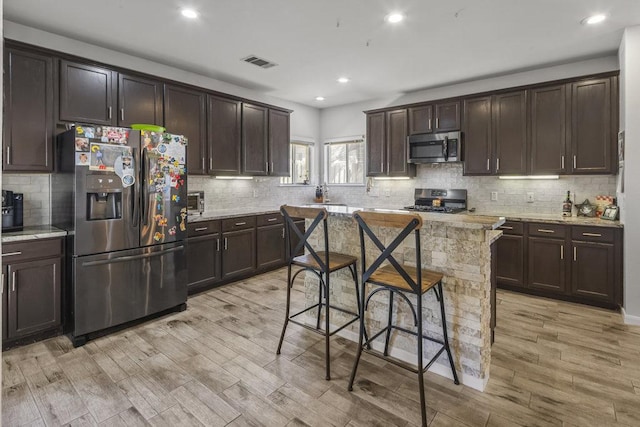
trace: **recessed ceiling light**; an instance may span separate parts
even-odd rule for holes
[[[182,9],[181,12],[181,14],[185,17],[189,18],[194,19],[198,17],[198,12],[192,9]]]
[[[345,77],[341,77],[336,80],[340,83],[347,83],[351,80],[349,78]]]
[[[314,99],[317,101],[323,101],[326,99],[322,96],[318,96]]]
[[[391,13],[385,17],[385,20],[390,23],[397,23],[401,22],[404,18],[404,15],[400,13]]]
[[[606,19],[606,15],[602,14],[597,14],[588,17],[582,20],[583,25],[584,24],[588,24],[590,25],[599,23],[605,20]]]

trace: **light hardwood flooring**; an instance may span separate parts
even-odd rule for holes
[[[337,336],[332,339],[332,381],[324,381],[323,338],[295,325],[289,327],[281,357],[274,355],[284,314],[286,268],[189,298],[187,311],[158,319],[91,342],[75,350],[63,336],[3,353],[2,426],[83,425],[234,426],[363,426],[420,425],[416,375],[364,354],[353,393],[346,391],[356,345]],[[492,353],[491,378],[483,394],[431,373],[426,375],[428,414],[431,426],[577,426],[640,425],[640,327],[624,326],[618,313],[583,306],[503,292],[498,293],[498,326]],[[301,279],[293,298],[300,307],[304,299]]]

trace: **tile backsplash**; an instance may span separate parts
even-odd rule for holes
[[[416,178],[405,180],[371,180],[371,191],[367,193],[365,186],[329,186],[330,202],[347,204],[352,206],[398,208],[413,204],[413,188],[462,188],[468,190],[468,205],[482,212],[507,214],[516,213],[538,213],[549,214],[560,213],[566,191],[570,191],[578,203],[588,197],[593,203],[596,195],[616,195],[616,176],[562,176],[556,180],[500,180],[496,177],[463,177],[461,164],[429,164],[418,166]],[[206,210],[229,209],[240,207],[275,208],[282,204],[300,204],[313,202],[315,185],[303,186],[292,186],[280,185],[280,179],[273,177],[256,177],[250,180],[224,180],[198,176],[189,176],[188,190],[205,190]],[[46,174],[3,174],[3,189],[24,193],[24,225],[50,224],[50,176]],[[526,202],[527,193],[534,193],[534,203]],[[498,192],[498,201],[491,201],[491,192]]]

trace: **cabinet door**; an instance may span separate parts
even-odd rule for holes
[[[412,107],[408,109],[409,121],[409,135],[428,133],[432,132],[432,105],[423,105],[425,106]]]
[[[571,83],[572,114],[571,123],[572,172],[589,174],[598,173],[611,173],[612,169],[611,129],[612,125],[611,120],[611,82],[609,78],[600,79]]]
[[[223,234],[222,273],[222,279],[253,272],[255,269],[256,250],[255,245],[256,234],[254,228],[244,230],[224,233]]]
[[[187,151],[187,170],[189,174],[206,174],[206,167],[205,160],[207,156],[206,151],[206,97],[204,93],[184,87],[165,85],[164,94],[165,126],[168,132],[186,136],[188,140]]]
[[[483,97],[464,100],[464,116],[463,139],[464,161],[464,173],[472,175],[487,175],[491,174],[490,160],[492,156],[492,141],[491,96]]]
[[[8,289],[7,282],[8,284],[7,275],[7,268],[3,263],[2,268],[2,279],[0,285],[2,288],[2,341],[4,342],[8,337],[8,319],[7,321],[8,313]]]
[[[405,176],[409,175],[409,165],[407,161],[407,109],[393,110],[386,113],[386,121],[387,133],[386,137],[387,145],[387,152],[386,156],[387,160],[386,171],[389,176]]]
[[[587,297],[593,299],[614,302],[615,298],[615,271],[614,248],[613,244],[573,241],[572,244],[573,256],[573,260],[571,272],[571,290],[573,295]]]
[[[9,287],[8,298],[8,325],[7,338],[12,339],[59,326],[61,322],[61,258],[48,259],[9,264],[7,270]]]
[[[269,109],[269,152],[270,164],[269,173],[273,176],[284,176],[288,177],[290,174],[290,112]]]
[[[566,289],[566,275],[565,244],[565,240],[534,237],[528,237],[528,287],[535,289],[551,291],[558,293],[565,293]]]
[[[8,48],[5,52],[4,96],[4,136],[3,141],[4,155],[3,170],[8,171],[52,172],[53,165],[53,59],[47,56]]]
[[[366,139],[367,161],[367,176],[378,176],[385,175],[385,156],[386,146],[385,142],[386,138],[385,112],[367,114],[367,130]]]
[[[277,225],[261,227],[257,227],[257,268],[260,269],[284,265],[285,259],[284,226],[282,223]]]
[[[267,155],[268,145],[268,109],[264,107],[243,103],[242,108],[242,153],[243,163],[242,172],[249,175],[268,175],[268,159]]]
[[[132,124],[150,124],[163,125],[163,84],[158,81],[119,74],[118,79],[118,126],[128,126]]]
[[[456,101],[455,102],[441,103],[435,105],[435,122],[434,131],[439,132],[454,131],[460,129],[460,102]]]
[[[109,69],[60,60],[60,91],[59,98],[60,106],[59,113],[61,121],[88,123],[106,125],[117,125],[115,114],[116,86],[114,81],[117,73]]]
[[[567,146],[566,144],[567,128],[566,123],[568,122],[566,88],[565,84],[551,87],[532,89],[530,93],[530,161],[529,165],[531,174],[561,174],[567,172],[565,159]]]
[[[511,93],[496,95],[492,101],[493,115],[493,130],[495,153],[495,171],[499,174],[515,174],[522,175],[526,174],[527,111],[526,90]]]
[[[220,265],[221,243],[220,234],[217,233],[199,237],[189,238],[187,242],[187,263],[188,267],[187,274],[189,287],[216,281],[220,279]]]
[[[524,237],[520,236],[503,234],[496,243],[497,259],[496,275],[498,284],[504,284],[514,286],[524,287]]]
[[[236,175],[241,173],[241,102],[236,100],[208,95],[208,132],[209,174],[216,175]]]

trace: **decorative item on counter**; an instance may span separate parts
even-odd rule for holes
[[[618,217],[619,211],[619,207],[615,205],[610,205],[605,208],[605,209],[602,215],[601,219],[608,220],[616,220]]]
[[[597,206],[589,201],[589,199],[585,199],[581,204],[576,204],[577,212],[577,216],[594,217],[596,216],[596,212]]]
[[[597,206],[596,215],[599,217],[603,215],[605,208],[611,205],[615,205],[615,199],[613,196],[603,195],[598,195],[595,202]]]
[[[435,207],[440,207],[441,205],[442,200],[439,198],[437,198],[432,201],[432,206]]]
[[[562,216],[565,217],[571,217],[572,215],[572,203],[570,195],[570,191],[567,191],[566,199],[564,201],[562,207]]]
[[[318,186],[317,184],[315,191],[315,197],[314,202],[317,203],[322,203],[323,201],[323,194],[322,189],[319,184]]]

